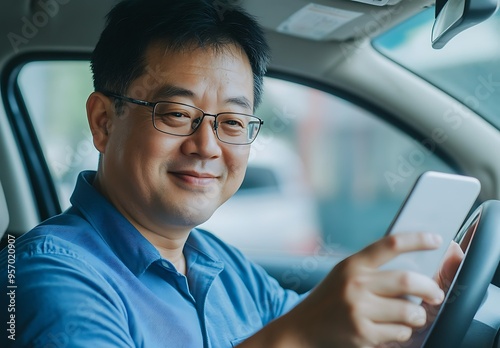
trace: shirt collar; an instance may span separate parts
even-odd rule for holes
[[[76,186],[70,200],[72,204],[93,227],[96,231],[123,263],[137,276],[141,275],[149,266],[152,263],[161,258],[161,256],[156,248],[92,185],[96,174],[96,171],[84,171],[79,174]]]
[[[96,171],[84,171],[79,174],[76,186],[70,200],[72,204],[91,225],[117,256],[136,276],[140,276],[153,262],[163,259],[157,249],[92,185],[96,175]],[[195,229],[189,235],[184,251],[189,268],[198,258],[204,259],[203,263],[219,270],[223,268],[221,261],[211,249]]]

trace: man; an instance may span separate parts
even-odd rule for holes
[[[16,346],[54,347],[231,347],[241,343],[241,347],[365,347],[409,339],[413,329],[425,325],[426,313],[422,306],[400,299],[405,295],[419,296],[429,305],[441,303],[444,294],[435,281],[413,273],[398,271],[379,271],[378,267],[403,252],[436,248],[441,241],[436,236],[425,234],[398,235],[380,240],[336,266],[321,284],[305,297],[283,289],[259,267],[250,262],[238,251],[197,226],[207,220],[217,208],[234,194],[243,180],[251,143],[258,134],[262,121],[251,114],[261,99],[262,81],[269,55],[262,32],[254,20],[235,7],[218,2],[197,0],[129,0],[118,4],[112,11],[92,57],[95,91],[87,100],[87,113],[95,147],[100,153],[98,171],[81,173],[71,200],[72,206],[68,211],[43,223],[16,242],[17,328]]]

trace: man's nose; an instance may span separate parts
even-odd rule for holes
[[[213,115],[205,115],[199,122],[196,127],[196,131],[189,137],[188,152],[191,154],[196,154],[202,157],[209,158],[216,157],[220,156],[221,152],[221,143],[218,139],[216,133],[216,124],[215,119]]]

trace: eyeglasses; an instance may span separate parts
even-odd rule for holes
[[[152,108],[152,121],[155,129],[164,133],[176,136],[188,136],[193,134],[199,127],[202,123],[205,116],[210,116],[215,118],[213,126],[216,136],[221,142],[236,145],[244,145],[251,144],[256,138],[264,121],[253,115],[230,112],[224,112],[216,114],[209,114],[198,108],[193,106],[181,103],[164,101],[155,102],[151,102],[135,99],[105,91],[100,92],[110,97],[135,104]]]

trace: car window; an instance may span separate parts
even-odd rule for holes
[[[98,155],[93,145],[89,128],[87,123],[85,107],[86,99],[93,89],[89,65],[87,61],[40,61],[26,64],[20,71],[18,82],[44,154],[55,184],[60,204],[63,209],[69,207],[69,198],[73,190],[78,173],[83,169],[96,169]]]
[[[201,226],[246,252],[279,253],[306,255],[317,251],[348,253],[355,251],[382,236],[418,175],[428,169],[455,172],[452,168],[416,140],[404,133],[373,113],[351,102],[331,94],[295,83],[266,76],[264,100],[255,113],[265,121],[260,135],[252,146],[247,173],[240,190],[213,215],[211,219]],[[92,89],[89,62],[42,61],[29,63],[22,68],[18,81],[59,194],[60,203],[63,209],[69,206],[69,198],[79,172],[85,169],[96,169],[98,154],[93,146],[85,115],[85,101]]]
[[[500,45],[498,41],[498,34],[500,30],[500,10],[486,21],[475,26],[461,33],[452,39],[444,48],[437,50],[432,49],[430,43],[430,35],[434,17],[434,8],[429,8],[382,35],[373,41],[374,47],[391,59],[453,96],[459,101],[482,116],[500,130],[500,64]]]

